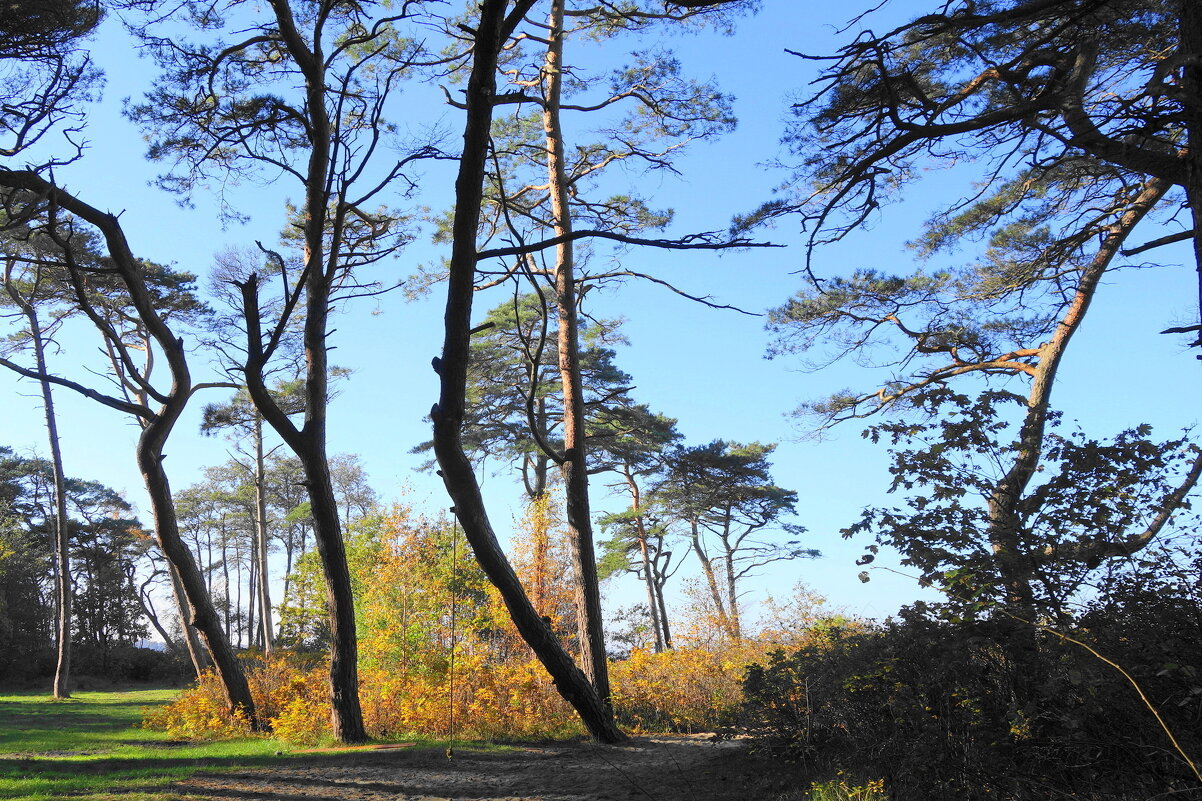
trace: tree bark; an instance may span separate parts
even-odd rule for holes
[[[274,641],[268,568],[268,534],[266,499],[266,484],[262,421],[259,415],[255,414],[253,435],[255,442],[255,477],[256,529],[256,554],[259,577],[259,592],[258,597],[260,621],[264,654],[270,656],[274,649]]]
[[[661,653],[665,648],[665,640],[660,620],[657,586],[649,553],[648,537],[641,508],[641,495],[639,486],[628,468],[624,468],[623,474],[631,495],[631,508],[634,518],[644,580],[648,597],[649,615],[653,631],[653,645],[655,653]]]
[[[738,638],[733,629],[725,605],[712,561],[702,546],[699,527],[697,521],[691,521],[691,540],[693,551],[702,567],[704,577],[713,602],[718,620],[719,627],[725,635],[737,641]]]
[[[241,284],[249,350],[245,370],[247,389],[264,420],[277,432],[301,462],[311,506],[315,539],[323,567],[331,644],[329,681],[333,735],[343,744],[367,741],[358,691],[357,650],[352,588],[327,452],[327,421],[329,396],[328,331],[332,280],[340,268],[339,233],[330,234],[334,244],[326,249],[328,207],[333,199],[330,156],[334,133],[327,108],[326,61],[320,34],[308,39],[297,29],[296,18],[288,0],[270,0],[281,40],[304,79],[308,158],[305,173],[303,279],[305,312],[302,337],[306,363],[304,380],[305,418],[298,430],[268,391],[264,375],[270,347],[264,347],[258,301],[258,277],[253,275]],[[343,212],[336,209],[335,226]]]
[[[53,697],[61,699],[70,697],[70,676],[72,633],[72,604],[73,596],[70,569],[69,544],[69,526],[63,461],[51,386],[49,380],[43,379],[39,382],[42,396],[50,451],[54,492],[54,555],[56,574],[55,588],[58,612],[56,622],[57,649],[56,668],[53,684]],[[36,368],[40,374],[47,375],[44,340],[36,308],[26,299],[21,304],[28,322],[35,358]]]
[[[5,271],[5,288],[13,301],[26,318],[35,361],[43,403],[51,461],[54,502],[53,531],[54,535],[53,556],[55,573],[56,621],[56,667],[52,692],[54,698],[70,698],[70,676],[72,633],[72,588],[69,549],[69,525],[65,484],[65,474],[51,384],[48,379],[44,334],[33,298],[22,292],[14,283],[10,271]],[[33,282],[35,286],[41,282],[40,270]]]
[[[463,148],[457,177],[443,354],[437,369],[440,375],[440,399],[431,410],[434,448],[447,489],[455,504],[456,514],[483,570],[499,591],[519,631],[551,676],[559,692],[573,705],[593,738],[612,743],[626,739],[613,722],[612,712],[584,673],[579,669],[534,608],[504,554],[490,525],[475,474],[461,444],[464,416],[472,306],[477,258],[476,242],[495,92],[495,70],[501,45],[531,7],[534,0],[520,0],[506,17],[507,0],[483,0],[475,40],[472,68],[466,91],[466,116]]]
[[[172,595],[178,614],[181,630],[181,636],[183,640],[196,677],[200,677],[202,673],[210,667],[211,663],[196,630],[191,621],[191,616],[188,611],[188,604],[178,572],[173,563],[168,559],[168,573],[172,590]]]
[[[50,204],[51,224],[56,210],[62,208],[96,227],[104,237],[114,269],[128,291],[130,304],[151,343],[164,354],[173,384],[167,392],[153,391],[160,408],[152,410],[145,395],[138,404],[80,388],[81,393],[136,416],[142,429],[136,448],[137,462],[149,493],[156,534],[165,557],[177,568],[191,618],[205,638],[232,713],[243,715],[254,730],[264,729],[256,714],[245,676],[225,638],[193,556],[181,538],[167,476],[162,466],[164,444],[191,396],[192,385],[183,342],[175,336],[161,316],[117,218],[83,202],[30,171],[0,170],[0,185],[30,191]],[[90,301],[84,279],[73,262],[68,271],[78,300],[95,323],[104,326]],[[112,348],[125,349],[124,343],[108,340]],[[69,251],[63,250],[69,261]]]
[[[583,393],[579,349],[579,331],[573,243],[569,240],[573,229],[560,113],[562,86],[565,0],[552,0],[548,25],[549,39],[544,68],[543,126],[546,139],[548,176],[554,236],[569,238],[556,247],[555,286],[559,367],[562,387],[564,453],[560,467],[565,481],[566,513],[573,563],[576,574],[576,602],[583,669],[604,701],[609,703],[610,691],[591,518],[585,435]]]
[[[1170,187],[1169,181],[1149,179],[1129,208],[1106,232],[1098,251],[1082,272],[1072,300],[1058,322],[1052,337],[1040,347],[1038,360],[1032,372],[1032,381],[1027,400],[1027,409],[1018,436],[1019,445],[1013,462],[992,493],[988,504],[989,526],[988,534],[1011,614],[1026,620],[1033,620],[1035,615],[1035,592],[1032,586],[1037,558],[1023,547],[1020,504],[1041,461],[1053,387],[1060,363],[1072,338],[1083,320],[1099,283],[1130,232],[1152,209]]]
[[[248,683],[204,587],[203,579],[191,552],[180,539],[168,478],[162,467],[162,446],[182,407],[179,403],[179,409],[169,416],[163,416],[146,426],[138,441],[137,459],[150,499],[157,540],[163,553],[177,571],[186,601],[188,617],[184,620],[197,628],[204,640],[224,689],[227,703],[231,711],[247,720],[253,730],[262,731],[267,727],[257,718]]]

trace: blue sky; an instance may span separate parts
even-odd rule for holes
[[[722,439],[781,443],[774,457],[776,482],[799,493],[798,517],[824,558],[780,567],[756,583],[756,593],[784,594],[794,581],[804,581],[839,607],[881,618],[920,594],[913,582],[885,573],[862,585],[854,562],[865,542],[844,542],[836,535],[867,505],[881,503],[888,483],[886,450],[861,440],[857,426],[845,426],[820,443],[805,441],[786,413],[799,402],[849,386],[870,387],[874,376],[852,364],[804,374],[793,361],[764,359],[768,338],[761,318],[700,307],[654,286],[628,284],[617,291],[589,295],[595,314],[624,317],[629,346],[618,351],[618,364],[635,378],[635,398],[674,418],[692,445]],[[739,130],[717,143],[696,148],[677,164],[682,175],[639,178],[641,190],[677,211],[676,231],[723,229],[732,215],[757,206],[787,176],[766,165],[783,156],[779,143],[790,100],[813,78],[813,67],[784,51],[829,52],[852,35],[836,31],[863,9],[855,5],[767,2],[758,16],[745,20],[734,37],[673,37],[667,40],[696,78],[714,76],[724,90],[735,95]],[[1122,272],[1104,287],[1065,363],[1055,402],[1088,431],[1102,436],[1146,420],[1165,437],[1196,422],[1201,371],[1193,355],[1156,331],[1194,317],[1194,271],[1188,267],[1187,247],[1155,253],[1162,268]],[[423,417],[438,393],[429,361],[441,348],[441,292],[437,288],[428,298],[407,304],[399,295],[358,302],[337,319],[333,362],[355,370],[331,409],[330,450],[360,454],[374,485],[389,500],[410,486],[414,502],[431,510],[448,504],[436,479],[414,471],[421,460],[407,451],[429,435]],[[294,186],[243,187],[237,197],[253,218],[248,225],[223,227],[209,198],[200,193],[188,209],[148,185],[157,168],[144,160],[142,135],[120,115],[120,100],[143,92],[154,66],[137,58],[119,30],[109,26],[96,41],[94,60],[108,74],[104,101],[90,113],[89,150],[81,161],[59,172],[59,180],[93,204],[119,213],[137,254],[205,275],[217,250],[277,238],[284,201],[299,196]],[[687,290],[759,313],[782,302],[800,286],[801,236],[794,222],[786,221],[763,236],[788,247],[726,254],[645,252],[630,254],[627,265],[654,272]],[[914,269],[905,245],[936,205],[966,191],[956,174],[934,172],[915,185],[903,204],[887,207],[868,229],[817,254],[816,270],[827,276],[865,266],[904,273]],[[58,391],[67,471],[111,484],[146,511],[133,459],[134,425],[124,417]],[[200,406],[225,397],[218,391],[198,399],[166,448],[174,488],[198,481],[201,468],[226,460],[225,442],[196,434]],[[0,443],[45,452],[37,387],[2,373],[0,387],[6,410]],[[412,95],[411,124],[459,128],[457,113],[440,104],[436,91],[421,90]],[[517,514],[515,486],[499,474],[485,478],[486,496],[501,529]],[[445,254],[423,239],[382,271],[399,277]],[[448,203],[449,172],[431,167],[421,201],[437,208]],[[872,24],[880,30],[923,9],[921,2],[894,2]],[[73,337],[57,364],[76,365],[96,346]],[[626,604],[640,599],[632,581],[611,591],[611,603]],[[496,294],[477,299],[480,314],[504,298]]]

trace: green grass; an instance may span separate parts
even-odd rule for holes
[[[31,801],[69,796],[85,801],[119,798],[123,801],[159,801],[179,797],[168,788],[171,783],[201,771],[260,765],[288,758],[289,747],[273,739],[262,738],[204,743],[169,742],[165,733],[140,728],[143,708],[168,703],[178,690],[142,690],[124,692],[77,692],[72,699],[57,701],[44,694],[23,693],[0,696],[0,799],[27,799]]]
[[[341,753],[299,753],[292,744],[264,737],[212,742],[178,742],[169,740],[166,733],[140,728],[145,708],[166,704],[179,693],[176,689],[100,692],[77,691],[71,699],[58,701],[46,694],[28,693],[0,694],[0,800],[41,801],[69,797],[76,801],[177,801],[188,797],[171,786],[195,774],[267,766],[297,760],[313,763],[342,764],[346,759],[361,760],[365,757]],[[455,747],[491,751],[509,751],[506,745],[460,742]],[[407,737],[419,749],[445,750],[447,743]]]

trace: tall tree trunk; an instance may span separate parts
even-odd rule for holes
[[[180,403],[176,406],[167,406],[161,414],[145,426],[137,445],[137,459],[150,499],[156,534],[161,550],[177,571],[187,602],[188,620],[197,628],[204,640],[226,695],[226,701],[231,711],[245,718],[256,732],[265,730],[266,726],[257,716],[246,678],[225,634],[205,587],[194,557],[180,537],[168,478],[162,467],[163,445],[182,408]]]
[[[703,575],[713,603],[718,620],[719,627],[724,634],[733,639],[738,639],[733,627],[724,602],[723,595],[713,566],[713,562],[702,545],[700,530],[696,521],[690,521],[691,528],[690,532],[692,548],[702,567]]]
[[[256,715],[246,679],[223,633],[193,556],[181,538],[167,476],[162,465],[164,444],[193,392],[183,341],[174,335],[156,307],[156,301],[145,282],[141,265],[134,257],[116,216],[88,205],[34,173],[0,170],[0,178],[7,187],[32,190],[40,197],[94,225],[104,237],[115,273],[127,287],[131,306],[148,334],[147,355],[152,352],[151,340],[163,354],[173,382],[169,392],[153,392],[160,408],[152,410],[145,396],[136,404],[92,392],[88,394],[137,416],[142,429],[136,448],[136,459],[150,498],[156,534],[164,556],[177,568],[191,618],[205,638],[232,713],[244,715],[254,730],[263,728]],[[68,270],[77,298],[104,331],[106,326],[90,305],[88,288],[73,262]],[[108,345],[125,349],[124,343],[112,340],[112,329],[107,329]],[[64,247],[64,255],[71,261],[71,251]],[[60,247],[68,244],[59,238]]]
[[[639,547],[643,578],[648,596],[649,615],[653,632],[653,645],[655,653],[661,653],[666,648],[660,618],[656,583],[649,551],[648,536],[641,508],[641,493],[637,482],[628,468],[624,468],[623,472],[631,497],[631,509],[634,515],[637,542]]]
[[[556,246],[555,293],[558,328],[558,355],[562,386],[564,451],[561,467],[565,483],[566,515],[576,580],[576,601],[583,668],[602,699],[608,703],[610,691],[591,518],[584,419],[584,407],[579,348],[579,331],[573,242],[565,241]],[[569,238],[573,230],[560,110],[562,89],[565,0],[552,0],[548,25],[549,39],[544,68],[543,128],[546,139],[547,164],[554,236]]]
[[[1193,252],[1197,277],[1197,297],[1199,312],[1199,325],[1202,326],[1202,61],[1202,8],[1196,0],[1180,0],[1179,33],[1180,37],[1179,54],[1182,65],[1182,95],[1185,99],[1186,155],[1186,194],[1193,225]],[[1202,328],[1199,328],[1194,346],[1202,346]],[[1202,353],[1196,357],[1202,361]]]
[[[989,537],[1010,612],[1017,617],[1032,621],[1036,613],[1035,592],[1033,588],[1037,555],[1028,553],[1023,544],[1020,504],[1032,479],[1039,468],[1055,379],[1064,354],[1087,312],[1099,283],[1130,232],[1151,210],[1169,188],[1169,182],[1151,178],[1126,212],[1105,231],[1100,247],[1080,275],[1073,298],[1058,322],[1051,338],[1040,347],[1039,358],[1030,373],[1032,381],[1027,400],[1027,409],[1018,436],[1018,445],[1013,462],[992,493],[988,503]]]
[[[263,442],[262,418],[256,414],[254,426],[255,453],[256,551],[259,577],[259,610],[264,654],[270,656],[274,648],[274,641],[268,566],[268,539],[269,533],[267,521],[265,460]]]
[[[179,574],[174,565],[168,560],[168,573],[172,590],[172,595],[178,615],[181,629],[181,636],[183,640],[196,677],[199,678],[202,673],[210,667],[211,662],[195,627],[192,623],[188,609],[188,605]]]
[[[575,708],[591,735],[602,742],[615,742],[625,739],[614,723],[611,710],[532,605],[500,547],[487,516],[476,477],[462,445],[472,306],[477,257],[476,242],[495,92],[495,70],[501,45],[533,4],[533,0],[519,0],[507,18],[507,0],[482,0],[471,73],[465,95],[467,106],[463,148],[457,177],[443,354],[437,368],[440,375],[440,399],[431,409],[434,448],[447,489],[454,502],[457,516],[485,574],[498,589],[517,628],[552,677],[559,692]]]
[[[258,410],[301,461],[311,506],[315,538],[323,566],[331,644],[329,681],[333,735],[342,743],[367,741],[358,691],[357,650],[352,588],[327,453],[327,427],[329,370],[327,344],[332,282],[341,267],[339,247],[342,220],[346,212],[341,199],[330,188],[334,181],[331,149],[335,134],[327,107],[326,56],[320,34],[306,38],[297,27],[297,16],[288,0],[269,0],[283,43],[304,79],[308,158],[304,178],[304,316],[302,337],[306,363],[304,382],[305,416],[302,428],[297,429],[267,391],[264,375],[268,353],[264,352],[258,302],[258,276],[252,276],[241,285],[249,344],[246,369],[247,388]],[[332,202],[336,206],[332,222],[328,210]],[[332,244],[326,247],[327,234]]]
[[[34,301],[14,283],[11,272],[13,262],[10,258],[4,277],[5,289],[27,320],[43,402],[51,460],[54,510],[53,523],[54,540],[53,553],[55,576],[56,618],[56,667],[52,692],[54,698],[70,698],[70,678],[72,631],[72,589],[69,548],[69,525],[65,484],[65,474],[52,391],[46,364],[44,333]],[[41,282],[40,271],[34,285]]]
[[[326,429],[328,398],[328,361],[325,341],[331,289],[322,267],[319,249],[324,229],[324,210],[309,204],[306,216],[306,312],[304,339],[307,366],[305,384],[306,409],[304,426],[298,430],[271,397],[264,380],[265,361],[258,313],[258,277],[253,275],[240,285],[250,345],[246,371],[247,389],[260,413],[293,451],[301,463],[310,504],[316,545],[322,563],[331,647],[329,682],[333,734],[340,742],[353,743],[367,741],[358,692],[357,649],[352,587],[326,449]]]
[[[50,382],[44,378],[39,381],[43,402],[51,460],[54,495],[54,557],[56,573],[55,587],[57,606],[56,630],[57,646],[56,670],[53,685],[53,697],[61,699],[70,697],[70,679],[72,624],[72,593],[69,550],[69,526],[63,461],[51,386]],[[44,376],[48,374],[45,356],[43,333],[35,306],[27,300],[20,303],[27,320],[38,373]]]
[[[1038,699],[1037,690],[1044,682],[1038,656],[1038,630],[1033,624],[1039,613],[1035,585],[1040,554],[1032,553],[1025,541],[1021,505],[1042,459],[1052,392],[1060,363],[1073,336],[1084,319],[1100,281],[1131,230],[1147,215],[1169,188],[1169,182],[1151,178],[1125,213],[1106,230],[1097,252],[1081,272],[1073,298],[1058,322],[1051,338],[1041,346],[1038,360],[1030,372],[1032,380],[1014,459],[1006,473],[996,485],[988,501],[988,533],[1008,616],[1003,622],[1014,678],[1015,702],[1020,706]]]

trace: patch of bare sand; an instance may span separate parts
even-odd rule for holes
[[[243,769],[229,773],[197,775],[175,786],[180,799],[291,801],[567,801],[747,801],[778,798],[793,782],[780,767],[749,755],[743,743],[700,735],[641,737],[619,746],[578,743],[538,744],[501,752],[456,748],[453,759],[425,748],[304,757],[267,769]]]

